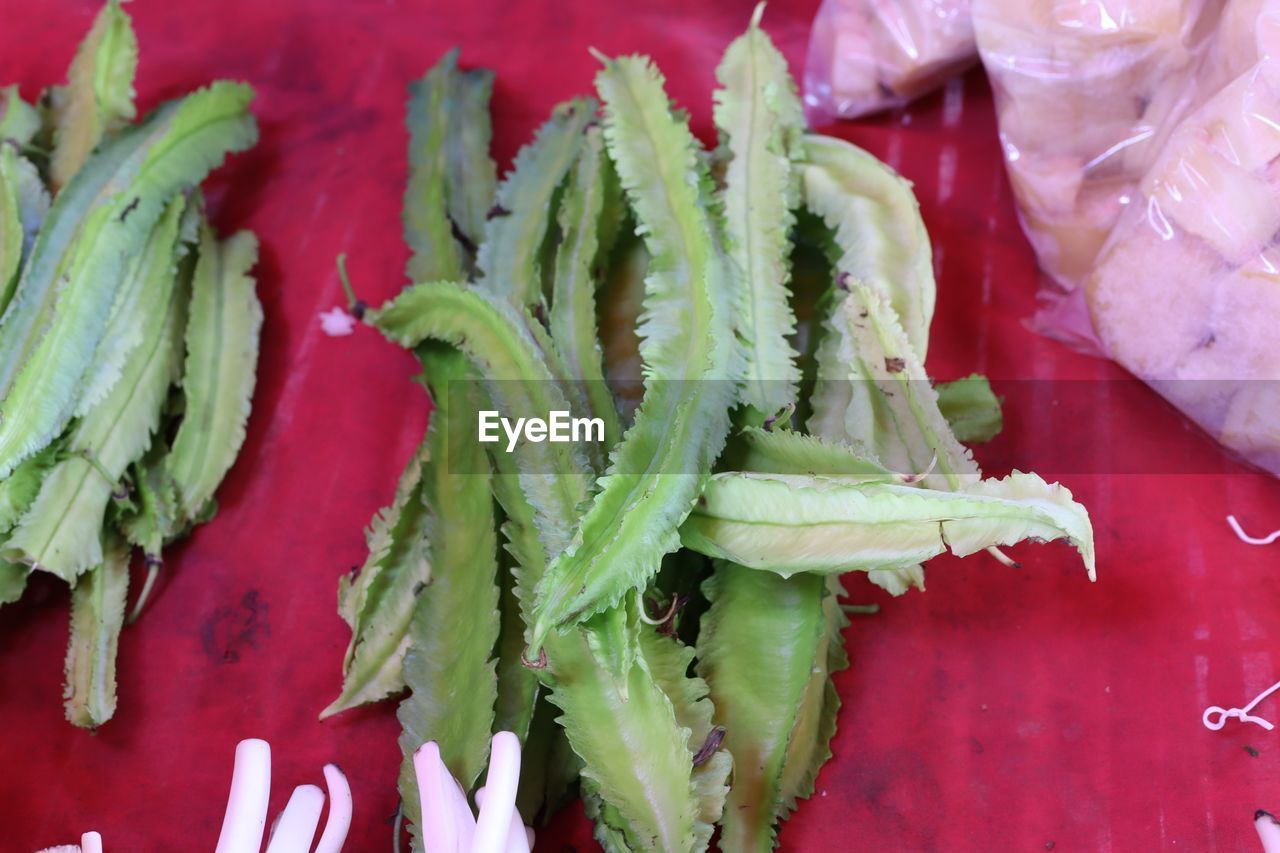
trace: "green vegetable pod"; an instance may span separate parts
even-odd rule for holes
[[[765,4],[757,5],[748,30],[728,47],[715,75],[721,86],[715,93],[715,121],[728,156],[722,195],[725,239],[736,296],[737,330],[744,349],[742,401],[767,417],[796,402],[800,372],[790,340],[796,328],[788,294],[790,240],[799,198],[797,161],[804,156],[801,140],[804,128],[803,111],[785,59],[758,25]]]
[[[601,131],[592,126],[586,130],[577,161],[564,192],[559,220],[562,241],[555,255],[553,293],[548,323],[549,331],[569,377],[578,383],[589,414],[603,420],[604,448],[614,447],[621,434],[621,425],[615,402],[604,378],[603,355],[597,334],[596,274],[600,256],[609,246],[610,236],[606,233],[602,244],[601,228],[608,225],[606,209],[609,203],[610,185],[616,181],[605,153]]]
[[[897,569],[913,566],[948,550],[961,557],[995,545],[1011,545],[1026,539],[1050,540],[1065,539],[1077,548],[1092,580],[1094,576],[1094,541],[1087,511],[1059,484],[1050,485],[1034,474],[1016,472],[1001,480],[984,480],[952,493],[891,484],[860,485],[816,477],[738,473],[718,474],[710,480],[699,504],[681,530],[683,544],[703,554],[787,576],[802,572],[829,574],[853,570]]]
[[[812,134],[804,138],[806,164],[802,173],[804,204],[833,230],[838,253],[836,269],[880,292],[893,308],[905,332],[907,342],[923,363],[927,355],[928,335],[936,299],[931,246],[911,184],[878,159],[855,145],[834,137]]]
[[[391,696],[404,688],[403,659],[410,642],[409,631],[419,593],[431,579],[429,544],[426,538],[427,512],[423,497],[423,478],[428,450],[426,442],[414,452],[400,479],[393,502],[375,515],[365,535],[369,554],[354,576],[346,575],[339,581],[338,610],[353,632],[343,662],[343,681],[340,695],[320,713],[321,720],[351,708]]]
[[[152,234],[142,254],[134,261],[126,288],[138,287],[137,308],[126,315],[128,327],[115,330],[120,337],[135,336],[139,340],[104,399],[81,418],[71,432],[64,459],[58,462],[42,483],[39,494],[13,530],[1,553],[5,558],[53,573],[69,582],[103,561],[100,533],[109,504],[129,465],[145,453],[161,420],[162,408],[182,361],[181,331],[187,316],[186,294],[175,287],[174,260],[184,203],[176,199]]]
[[[117,703],[115,671],[119,637],[123,626],[128,584],[129,548],[123,540],[109,530],[103,533],[103,562],[79,578],[72,591],[70,635],[65,667],[66,672],[65,707],[67,719],[75,725],[86,728],[95,728],[109,720],[114,714]]]
[[[906,473],[923,473],[922,483],[926,488],[957,489],[976,481],[981,474],[970,450],[959,443],[938,407],[937,395],[887,299],[878,291],[854,279],[842,279],[842,295],[829,318],[830,331],[819,352],[819,385],[815,393],[814,417],[808,427],[816,434],[845,441],[889,468]],[[839,389],[832,395],[823,396],[824,384]]]
[[[0,312],[4,311],[13,297],[22,264],[30,253],[33,243],[49,207],[49,196],[33,164],[17,152],[13,146],[4,145],[0,150]]]
[[[137,254],[170,199],[180,189],[198,182],[231,151],[246,149],[256,138],[256,125],[247,111],[253,92],[248,86],[223,82],[161,107],[146,121],[119,134],[94,154],[56,199],[25,266],[15,296],[0,321],[0,476],[7,476],[19,462],[46,446],[66,426],[80,399],[85,378],[125,272],[127,260]]]
[[[189,519],[208,520],[216,507],[213,496],[242,447],[256,379],[256,371],[263,314],[251,272],[257,261],[258,242],[252,232],[242,231],[220,242],[206,223],[200,233],[199,256],[192,280],[191,302],[185,337],[186,358],[183,376],[184,414],[167,459],[167,470],[173,481],[180,510]]]
[[[541,413],[570,409],[558,373],[545,360],[552,346],[538,325],[519,315],[510,303],[481,291],[447,282],[415,284],[378,310],[370,312],[368,318],[388,339],[407,347],[416,347],[426,340],[436,340],[464,351],[484,380],[498,411]],[[535,497],[530,502],[540,515],[538,526],[549,526],[548,517],[571,518],[585,490],[585,463],[580,449],[573,444],[560,442],[520,442],[516,456],[521,487]]]
[[[645,393],[633,423],[610,455],[610,463],[575,531],[572,543],[552,561],[539,587],[532,643],[536,648],[554,628],[579,622],[617,603],[632,590],[643,587],[656,572],[663,555],[679,547],[678,526],[689,511],[726,439],[738,372],[725,265],[717,247],[699,188],[704,178],[696,157],[697,146],[685,123],[673,116],[659,72],[643,57],[608,59],[596,82],[605,108],[605,140],[651,256],[639,335],[646,376]]]
[[[813,778],[829,754],[827,744],[834,729],[837,698],[829,683],[829,673],[846,665],[840,631],[846,622],[836,600],[837,580],[804,573],[788,578],[721,561],[703,588],[712,605],[701,621],[698,642],[698,673],[707,680],[716,711],[716,722],[725,729],[724,745],[734,758],[733,783],[725,803],[721,849],[737,851],[768,851],[775,848],[777,823],[794,808],[796,799],[809,793],[803,781]]]
[[[543,243],[549,228],[556,218],[553,202],[557,191],[574,165],[588,124],[594,120],[598,105],[592,98],[577,98],[558,105],[549,120],[538,130],[534,141],[519,151],[511,174],[498,186],[494,207],[490,210],[477,260],[480,273],[477,286],[507,299],[518,308],[532,308],[543,301]]]
[[[400,776],[400,792],[406,815],[415,825],[420,821],[418,793],[412,755],[427,740],[439,743],[443,762],[467,790],[475,784],[486,764],[497,696],[497,681],[493,653],[500,627],[496,526],[485,450],[474,442],[454,442],[450,450],[450,431],[472,429],[477,412],[486,405],[481,385],[465,381],[472,373],[464,355],[452,350],[424,353],[423,362],[435,400],[427,441],[430,463],[424,469],[422,500],[427,510],[425,532],[430,551],[431,575],[424,588],[418,589],[403,666],[404,682],[411,692],[396,711],[402,727],[400,743],[404,756]]]
[[[120,0],[108,0],[98,14],[89,32],[80,44],[68,72],[68,84],[52,91],[54,122],[54,145],[49,168],[51,181],[55,187],[62,187],[79,170],[106,132],[117,130],[136,116],[133,85],[138,61],[138,46],[129,15],[123,10]]]

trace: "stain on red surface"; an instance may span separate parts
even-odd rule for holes
[[[220,494],[221,514],[170,553],[164,589],[120,643],[120,713],[96,735],[66,725],[60,703],[68,596],[55,580],[40,579],[22,603],[0,612],[0,848],[22,852],[101,830],[109,850],[211,850],[218,833],[235,742],[254,735],[273,744],[274,813],[296,783],[321,782],[321,765],[335,759],[349,774],[357,806],[349,850],[388,849],[398,753],[393,705],[357,710],[321,725],[315,716],[336,694],[347,630],[335,613],[336,579],[363,558],[362,526],[391,497],[396,477],[423,430],[427,405],[410,358],[365,329],[347,339],[322,336],[316,314],[342,301],[333,256],[345,250],[356,286],[369,302],[391,295],[402,283],[400,196],[405,181],[404,86],[456,43],[465,62],[496,68],[496,154],[504,164],[556,101],[589,88],[596,64],[585,48],[653,54],[704,140],[710,137],[710,93],[720,50],[747,24],[749,2],[302,2],[298,0],[137,0],[129,5],[142,43],[139,96],[146,107],[221,75],[255,84],[263,141],[220,172],[210,197],[221,228],[253,227],[263,241],[260,291],[267,312],[258,398],[244,453]],[[781,837],[784,850],[971,850],[1250,849],[1254,808],[1280,808],[1280,735],[1234,725],[1213,734],[1199,724],[1206,704],[1241,705],[1279,676],[1280,550],[1242,546],[1222,521],[1232,511],[1257,530],[1280,526],[1280,486],[1225,459],[1153,393],[1122,382],[1123,372],[1027,331],[1037,279],[1032,255],[1019,231],[1001,162],[988,89],[978,72],[905,113],[831,129],[884,157],[914,181],[937,251],[940,291],[928,368],[943,380],[983,370],[1011,400],[1005,433],[977,453],[992,474],[1017,466],[1054,472],[1092,509],[1098,539],[1099,583],[1088,584],[1073,552],[1058,546],[1014,548],[1025,569],[1010,571],[981,556],[931,562],[927,591],[892,601],[857,578],[847,583],[856,601],[882,603],[878,616],[858,617],[846,637],[854,665],[836,679],[844,702],[833,760]],[[97,5],[77,0],[0,1],[0,80],[20,82],[27,97],[60,78]],[[798,72],[814,0],[773,1],[764,21]],[[542,837],[541,849],[592,849],[589,827],[573,806]],[[1101,447],[1105,464],[1077,465],[1080,454]]]

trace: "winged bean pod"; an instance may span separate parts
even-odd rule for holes
[[[497,695],[494,650],[500,626],[496,529],[485,451],[478,443],[449,441],[451,430],[470,430],[484,399],[481,386],[467,380],[471,372],[464,356],[452,351],[427,355],[423,360],[435,403],[427,442],[435,458],[424,470],[423,501],[428,510],[425,534],[430,548],[431,578],[419,592],[408,634],[410,644],[404,659],[403,674],[410,693],[396,712],[402,727],[400,742],[405,758],[401,768],[400,789],[406,815],[415,824],[419,823],[417,786],[411,756],[427,740],[440,744],[442,761],[465,788],[471,788],[486,764]]]
[[[800,372],[789,339],[795,330],[795,318],[788,299],[790,233],[798,200],[798,179],[792,161],[801,157],[800,139],[804,126],[803,111],[785,60],[758,25],[764,6],[759,4],[746,33],[730,44],[716,73],[721,88],[715,92],[715,120],[730,158],[725,171],[723,197],[726,236],[739,317],[737,330],[744,343],[743,402],[768,416],[795,402]]]
[[[54,90],[55,145],[50,162],[50,174],[54,186],[62,186],[81,166],[108,130],[114,130],[135,117],[133,84],[138,60],[138,45],[129,17],[118,0],[109,0],[102,8],[88,34],[80,44],[69,70],[67,87]]]
[[[253,118],[246,112],[253,91],[244,85],[219,83],[160,109],[148,122],[120,135],[101,164],[91,159],[57,200],[20,280],[18,293],[0,321],[0,387],[5,395],[0,407],[0,476],[7,475],[18,462],[45,446],[65,426],[79,400],[82,384],[125,270],[126,259],[136,253],[173,193],[183,186],[200,181],[228,152],[249,146],[257,136]],[[87,171],[84,191],[70,192]],[[53,283],[65,275],[65,283],[59,288]]]
[[[128,582],[129,549],[121,539],[108,531],[102,550],[104,561],[80,578],[73,589],[70,637],[66,659],[66,714],[69,721],[80,727],[95,728],[113,717],[117,705],[115,672],[119,636],[123,625]]]
[[[605,139],[651,254],[640,333],[646,377],[645,395],[632,425],[611,453],[610,464],[568,547],[552,562],[539,588],[533,642],[536,647],[555,626],[574,623],[612,605],[655,575],[663,555],[678,547],[677,527],[687,514],[727,436],[736,370],[725,271],[699,191],[702,178],[695,155],[696,145],[685,123],[673,117],[660,74],[645,58],[627,57],[607,61],[596,82],[605,106]]]
[[[910,567],[948,550],[961,557],[994,545],[1011,545],[1028,537],[1047,541],[1064,538],[1077,548],[1091,579],[1094,574],[1093,534],[1087,513],[1064,486],[1047,484],[1035,474],[1016,472],[1003,479],[980,481],[954,493],[888,484],[861,485],[814,477],[737,473],[719,474],[711,479],[696,510],[681,530],[684,545],[707,555],[788,576],[800,572],[836,573],[844,571]]]
[[[131,328],[118,330],[117,334],[137,336],[138,345],[106,397],[79,421],[70,436],[68,457],[57,464],[44,481],[38,496],[11,534],[2,555],[73,581],[80,573],[103,562],[100,531],[109,502],[128,467],[146,451],[159,424],[168,389],[179,373],[181,354],[180,334],[186,319],[186,294],[176,291],[173,267],[183,203],[173,202],[131,271],[139,289],[138,306],[129,315]]]

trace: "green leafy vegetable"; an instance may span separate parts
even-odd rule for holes
[[[365,569],[341,588],[340,609],[354,631],[345,672],[372,672],[367,700],[407,683],[411,693],[400,709],[404,755],[433,737],[464,788],[476,784],[490,731],[513,731],[526,746],[518,804],[526,822],[556,809],[576,777],[598,841],[607,850],[706,850],[719,824],[725,850],[771,850],[781,821],[809,794],[829,752],[840,704],[831,675],[845,666],[841,573],[856,570],[895,594],[923,585],[922,561],[948,550],[958,555],[1026,539],[1067,539],[1093,575],[1093,534],[1087,514],[1066,489],[1027,473],[986,481],[957,435],[976,441],[999,428],[999,405],[983,380],[934,388],[923,368],[935,296],[929,242],[910,185],[862,150],[838,140],[804,134],[801,108],[784,60],[760,28],[759,6],[746,33],[730,46],[718,69],[715,120],[723,145],[711,155],[700,149],[650,61],[640,56],[606,59],[596,81],[604,118],[589,98],[559,105],[495,191],[488,157],[490,73],[459,69],[452,51],[416,85],[410,102],[411,172],[404,214],[414,285],[364,318],[392,341],[417,351],[437,401],[423,456],[411,463]],[[605,441],[563,443],[528,437],[501,447],[472,440],[481,406],[508,417],[543,417],[562,409],[603,418]],[[433,554],[433,579],[416,599],[381,560],[398,539],[400,523],[406,538]],[[406,803],[417,804],[407,760],[400,780]],[[374,637],[369,665],[354,664]]]
[[[115,658],[125,613],[129,563],[134,546],[143,549],[147,574],[128,621],[140,615],[159,575],[165,545],[212,515],[214,491],[240,448],[253,383],[261,313],[247,272],[256,254],[256,240],[247,232],[220,244],[207,224],[199,184],[229,153],[247,148],[257,139],[256,123],[248,110],[254,92],[243,83],[219,82],[161,106],[134,124],[138,43],[121,0],[106,0],[68,69],[67,84],[46,89],[37,108],[23,101],[15,85],[0,89],[0,605],[19,598],[33,569],[53,573],[72,586],[71,640],[67,656],[66,716],[75,726],[98,727],[116,710]]]
[[[243,84],[219,83],[161,109],[147,122],[120,135],[116,145],[92,158],[55,203],[25,269],[15,298],[0,321],[0,363],[5,371],[0,380],[0,477],[8,474],[18,462],[47,445],[66,424],[79,400],[82,384],[125,271],[125,260],[137,252],[174,191],[198,181],[230,151],[244,149],[256,139],[256,128],[247,108],[253,91]],[[86,185],[83,192],[74,186],[84,175]],[[59,288],[53,282],[65,276]]]

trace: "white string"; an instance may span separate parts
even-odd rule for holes
[[[1226,519],[1228,523],[1240,540],[1248,544],[1261,546],[1265,545],[1269,545],[1280,539],[1280,530],[1277,530],[1262,538],[1252,537],[1245,533],[1238,521],[1233,515],[1228,515]]]
[[[1268,731],[1273,730],[1275,726],[1266,719],[1251,715],[1250,712],[1261,702],[1280,689],[1280,682],[1277,682],[1256,697],[1246,706],[1242,709],[1238,708],[1226,709],[1216,706],[1206,708],[1202,716],[1202,721],[1205,727],[1214,731],[1221,730],[1225,725],[1228,718],[1237,718],[1243,722],[1256,724]],[[1214,715],[1218,716],[1215,722],[1210,719]]]

